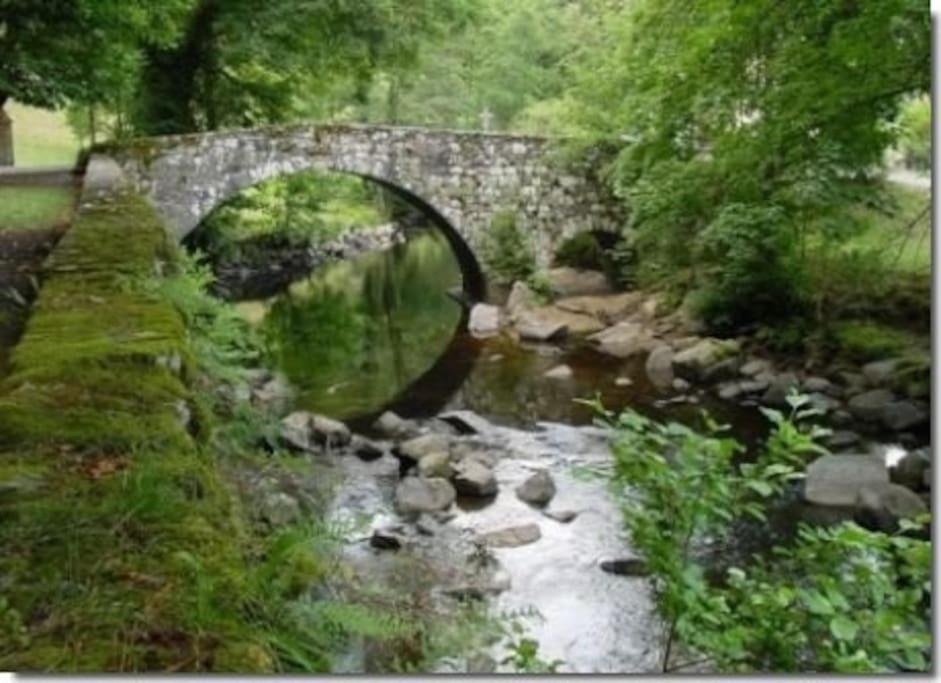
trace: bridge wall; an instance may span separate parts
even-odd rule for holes
[[[311,169],[349,173],[376,180],[417,197],[440,214],[478,257],[494,216],[503,210],[515,213],[519,225],[532,239],[540,265],[547,265],[563,240],[585,230],[615,231],[623,222],[621,207],[594,176],[591,168],[563,163],[545,138],[395,127],[323,125],[245,130],[157,138],[134,142],[112,152],[128,178],[146,196],[181,239],[194,229],[213,209],[243,189],[273,177]]]

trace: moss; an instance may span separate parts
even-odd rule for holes
[[[898,328],[868,321],[845,321],[837,324],[833,329],[838,352],[858,362],[865,362],[908,355],[921,346],[921,341],[917,336]]]

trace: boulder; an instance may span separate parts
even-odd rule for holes
[[[573,372],[571,367],[563,364],[563,365],[556,366],[544,373],[544,377],[551,379],[562,380],[570,380],[573,376]]]
[[[547,517],[562,524],[567,524],[573,521],[578,515],[578,513],[572,510],[554,510],[550,511],[546,511],[542,514]]]
[[[791,372],[785,372],[775,376],[769,383],[769,386],[762,396],[761,401],[767,405],[782,406],[787,405],[786,398],[793,390],[798,388],[800,383],[797,375]]]
[[[699,341],[694,345],[679,352],[673,358],[674,371],[679,376],[692,381],[703,381],[710,373],[711,368],[737,354],[740,348],[738,342],[731,340],[720,340],[712,338],[707,338]]]
[[[890,480],[894,483],[904,486],[914,491],[919,491],[925,488],[925,474],[930,468],[930,462],[917,451],[913,451],[906,454],[890,468],[889,473]]]
[[[435,453],[444,453],[446,456],[450,450],[450,440],[447,435],[431,433],[412,438],[398,445],[394,450],[395,454],[400,458],[417,463],[428,455]]]
[[[476,337],[483,337],[495,335],[500,331],[500,308],[487,304],[479,303],[474,305],[470,312],[468,327],[469,332]]]
[[[600,296],[583,296],[564,298],[555,302],[555,306],[561,310],[573,313],[590,316],[599,320],[608,325],[621,321],[637,309],[642,299],[642,295],[636,291],[623,293]]]
[[[546,274],[548,285],[553,297],[560,298],[579,296],[609,294],[613,290],[605,274],[599,271],[574,269],[569,267],[560,267],[548,270]]]
[[[310,419],[310,413],[303,411],[297,411],[290,414],[281,420],[280,433],[281,441],[287,446],[293,450],[302,451],[309,451],[316,450],[311,438]]]
[[[492,426],[490,422],[481,416],[469,410],[455,410],[439,414],[438,419],[446,422],[452,425],[462,434],[481,434],[486,433],[492,430]]]
[[[529,477],[521,484],[515,490],[517,497],[521,500],[532,505],[540,506],[544,506],[549,503],[556,493],[556,488],[553,480],[550,474],[547,470],[540,470]]]
[[[596,345],[599,351],[620,358],[626,358],[649,352],[659,344],[646,327],[636,322],[622,322],[589,337],[589,341]]]
[[[889,429],[896,431],[902,431],[919,425],[927,421],[929,416],[927,411],[922,408],[917,404],[908,400],[901,400],[899,401],[894,401],[884,406],[881,415],[882,423]]]
[[[300,506],[297,500],[293,497],[283,492],[277,491],[269,494],[263,499],[260,508],[260,514],[263,519],[273,526],[281,526],[289,524],[299,518],[301,514]]]
[[[891,391],[884,389],[874,389],[854,396],[848,401],[848,409],[857,419],[874,422],[880,420],[886,407],[894,401],[894,396]]]
[[[866,384],[869,386],[879,388],[890,388],[894,385],[899,365],[899,359],[889,359],[867,363],[862,368],[862,374]]]
[[[396,488],[396,508],[402,514],[416,514],[439,511],[448,508],[456,500],[456,491],[448,480],[441,478],[405,477]]]
[[[662,391],[671,388],[674,381],[673,360],[674,354],[672,348],[665,344],[661,344],[652,350],[648,356],[645,363],[645,369],[647,376],[651,382],[657,389]]]
[[[410,420],[406,420],[391,411],[385,411],[373,424],[371,429],[388,438],[396,438],[400,439],[415,436],[418,432],[418,428],[416,424]]]
[[[514,327],[520,338],[524,340],[544,342],[564,337],[569,330],[564,323],[545,319],[539,316],[533,315],[533,311],[526,311],[517,316],[514,322]]]
[[[513,284],[505,306],[508,315],[512,320],[518,314],[524,310],[538,306],[539,301],[537,296],[525,282],[517,281]]]
[[[898,530],[900,519],[912,518],[927,511],[927,507],[920,497],[906,487],[890,483],[864,486],[858,493],[855,503],[854,519],[862,526],[891,534]]]
[[[538,541],[541,537],[541,532],[539,526],[534,523],[533,523],[501,529],[482,534],[481,539],[485,545],[493,547],[516,547],[532,543]]]
[[[433,452],[426,455],[418,461],[418,469],[420,476],[427,478],[440,478],[449,479],[453,474],[453,470],[451,466],[450,455],[445,451],[441,452]]]
[[[739,370],[742,375],[749,377],[754,377],[764,372],[770,371],[773,367],[769,361],[762,359],[752,359],[743,364]]]
[[[343,423],[337,420],[321,415],[315,414],[310,414],[310,431],[311,437],[315,442],[328,448],[335,448],[348,445],[352,439],[352,435],[348,427]]]
[[[615,575],[641,577],[649,575],[649,569],[645,561],[640,558],[621,558],[623,559],[608,560],[602,561],[599,566],[603,572]]]
[[[514,321],[518,331],[523,327],[550,327],[560,326],[564,327],[569,335],[582,336],[595,333],[604,329],[605,325],[598,319],[592,316],[563,310],[554,305],[550,305],[526,310],[518,314]]]
[[[454,466],[455,473],[452,478],[455,489],[460,495],[485,498],[495,496],[498,490],[497,482],[493,471],[477,460],[472,458],[464,458]]]
[[[804,487],[804,496],[807,501],[815,504],[829,506],[850,506],[855,503],[860,490],[867,486],[888,484],[888,473],[883,462],[872,456],[851,454],[853,455],[824,455],[808,465]]]

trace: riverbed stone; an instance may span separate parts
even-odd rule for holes
[[[514,322],[514,327],[521,340],[544,342],[559,339],[567,335],[568,329],[565,324],[557,320],[549,320],[540,316],[534,315],[532,311],[527,310],[517,316]]]
[[[395,454],[402,459],[412,462],[417,463],[427,456],[436,453],[449,454],[451,441],[448,436],[436,433],[430,433],[418,436],[401,443],[394,450]]]
[[[484,434],[492,431],[493,425],[485,418],[470,410],[453,410],[438,415],[438,419],[442,420],[454,426],[462,434]]]
[[[674,351],[668,344],[661,344],[652,350],[645,361],[645,369],[647,376],[653,385],[658,389],[662,391],[671,388],[674,380],[673,361]]]
[[[928,511],[927,506],[917,494],[903,486],[891,483],[864,486],[858,493],[855,503],[854,519],[862,526],[887,533],[893,533],[899,529],[899,520],[912,518]]]
[[[704,381],[708,375],[715,374],[711,369],[718,364],[737,354],[740,347],[737,341],[731,340],[721,340],[713,338],[707,338],[699,341],[692,346],[675,354],[673,360],[674,371],[679,376],[690,381]]]
[[[889,477],[892,482],[906,487],[914,491],[919,491],[925,488],[925,472],[930,469],[930,461],[918,451],[912,451],[903,456],[889,471]]]
[[[873,389],[854,396],[850,399],[847,406],[850,412],[858,419],[873,422],[880,420],[885,409],[895,398],[891,391],[884,389]]]
[[[281,441],[292,450],[303,451],[311,451],[316,450],[315,445],[311,438],[311,427],[310,420],[311,414],[305,411],[295,411],[281,420],[280,427],[280,433]]]
[[[763,372],[770,371],[772,367],[771,363],[764,359],[753,358],[743,364],[739,370],[741,374],[747,377],[754,377]]]
[[[350,444],[352,437],[351,430],[342,422],[326,416],[310,413],[310,434],[313,441],[329,449],[338,448]]]
[[[627,358],[649,352],[659,344],[647,327],[637,322],[625,321],[608,328],[589,337],[589,341],[596,345],[600,352],[620,358]]]
[[[546,279],[550,290],[554,298],[565,298],[577,296],[598,295],[611,293],[612,288],[605,274],[599,271],[572,268],[567,266],[549,269],[546,273]]]
[[[733,400],[739,397],[743,392],[740,382],[727,382],[719,385],[717,393],[720,399],[727,401]]]
[[[548,518],[560,523],[565,524],[571,523],[579,515],[575,510],[549,510],[542,513]]]
[[[676,391],[682,393],[689,391],[691,387],[690,383],[686,380],[681,378],[675,378],[672,384],[672,388]]]
[[[768,380],[751,379],[741,381],[738,384],[743,394],[753,394],[762,393],[766,391],[770,384]]]
[[[787,405],[786,399],[794,390],[799,388],[800,382],[796,374],[792,372],[784,372],[775,376],[770,382],[768,387],[762,395],[761,400],[764,404],[775,406],[783,406]]]
[[[602,571],[611,574],[623,576],[642,577],[649,575],[649,569],[646,562],[641,558],[633,557],[601,561],[599,565]]]
[[[435,512],[447,509],[456,499],[456,490],[448,480],[441,478],[423,478],[411,476],[401,480],[396,489],[396,509],[403,514],[414,514]]]
[[[385,453],[385,448],[381,445],[371,440],[359,435],[353,435],[351,442],[351,448],[356,456],[365,461],[372,461],[380,459]]]
[[[498,333],[500,329],[500,309],[493,305],[478,303],[473,306],[470,313],[468,324],[468,329],[470,333],[476,337],[483,337],[492,336]]]
[[[533,543],[537,541],[541,538],[541,531],[539,526],[534,523],[527,524],[505,528],[488,532],[481,535],[481,539],[486,546],[508,548],[517,547]]]
[[[868,386],[879,388],[891,388],[895,381],[900,361],[897,359],[887,359],[868,363],[862,367],[862,374],[865,381]]]
[[[881,413],[882,423],[888,428],[894,431],[901,431],[918,426],[927,421],[929,416],[927,411],[913,401],[907,400],[898,400],[885,405]]]
[[[815,504],[829,506],[849,506],[854,505],[860,490],[867,486],[885,484],[889,482],[887,470],[883,462],[874,456],[856,454],[836,455],[824,455],[811,463],[807,468],[804,486],[804,496],[807,501]]]
[[[827,445],[831,448],[839,450],[855,445],[860,442],[860,437],[858,433],[850,430],[836,430],[826,440]]]
[[[803,387],[804,391],[818,393],[831,394],[831,393],[835,387],[828,379],[816,376],[812,376],[806,378],[803,382]]]
[[[512,319],[523,311],[538,306],[538,297],[526,283],[522,281],[516,281],[513,284],[505,306],[508,316]]]
[[[400,439],[414,437],[418,432],[418,427],[414,422],[404,419],[392,411],[386,411],[373,423],[372,428],[380,434],[388,438],[396,438]]]
[[[454,466],[454,474],[451,480],[457,492],[462,495],[466,496],[488,498],[496,495],[498,491],[498,484],[493,470],[485,466],[474,458],[464,458]]]
[[[276,491],[270,493],[263,498],[260,508],[260,516],[271,525],[276,527],[287,525],[299,518],[301,514],[299,502],[293,496],[281,491]]]
[[[391,528],[387,529],[375,529],[369,541],[370,546],[378,550],[388,550],[397,551],[403,546],[404,534],[400,528]]]
[[[418,469],[420,476],[427,478],[443,478],[448,479],[453,475],[453,471],[449,454],[445,451],[428,453],[418,461]]]
[[[584,336],[598,332],[605,328],[605,323],[591,315],[564,310],[555,305],[550,305],[531,309],[522,315],[531,320],[540,320],[547,324],[557,324],[564,325],[569,335],[578,336]]]
[[[573,376],[573,371],[570,366],[563,364],[554,367],[544,373],[544,377],[557,380],[570,380]]]
[[[599,320],[607,325],[611,325],[621,321],[637,309],[642,300],[642,295],[638,292],[625,292],[625,293],[595,296],[581,296],[564,298],[555,302],[555,306],[559,309],[573,313],[590,316]]]
[[[840,401],[828,395],[821,392],[815,392],[807,395],[807,398],[811,406],[823,414],[827,414],[835,410],[839,409],[842,405]]]
[[[554,480],[548,470],[543,469],[531,475],[521,484],[515,490],[516,494],[519,499],[529,504],[541,507],[547,505],[555,495],[556,491]]]

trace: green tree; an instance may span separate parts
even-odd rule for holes
[[[115,93],[126,91],[138,68],[141,45],[168,46],[175,40],[181,19],[191,4],[191,0],[59,0],[48,2],[36,2],[32,0],[0,0],[0,164],[12,162],[12,135],[2,106],[10,99],[45,108],[61,107],[68,102],[90,103],[107,102]]]
[[[614,4],[603,13],[607,29],[599,49],[586,51],[576,94],[579,125],[612,150],[611,177],[616,190],[631,204],[640,253],[646,257],[649,279],[678,278],[682,287],[707,285],[722,261],[702,262],[702,252],[690,248],[715,220],[727,221],[727,206],[738,205],[737,214],[757,216],[769,210],[783,217],[793,238],[780,240],[781,249],[791,249],[799,259],[805,252],[809,227],[841,211],[862,192],[873,192],[859,183],[881,160],[895,133],[891,125],[905,96],[930,90],[930,16],[928,6],[917,0],[887,0],[880,2],[847,2],[840,0],[755,1],[744,3],[733,0],[637,0],[626,7]]]
[[[361,89],[379,65],[407,64],[413,60],[424,36],[439,32],[462,16],[467,0],[279,0],[260,4],[249,0],[200,0],[188,18],[184,37],[178,45],[149,48],[135,116],[140,131],[156,134],[209,130],[228,125],[248,125],[286,120],[299,112],[301,102],[327,92],[337,79],[347,79]]]

